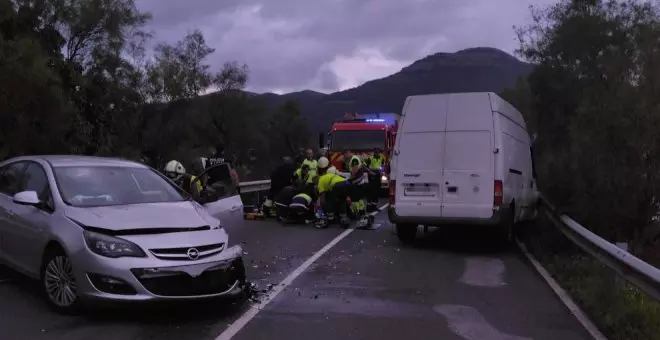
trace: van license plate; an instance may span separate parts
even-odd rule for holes
[[[416,196],[434,196],[434,194],[429,186],[412,186],[405,188],[404,193],[405,195]]]

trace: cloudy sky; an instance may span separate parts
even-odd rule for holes
[[[217,70],[224,62],[234,60],[247,64],[250,69],[249,90],[260,92],[288,92],[309,89],[327,93],[354,87],[366,81],[395,73],[405,66],[429,54],[440,52],[454,52],[461,49],[480,46],[496,47],[510,53],[518,47],[512,27],[527,24],[530,20],[529,5],[548,5],[557,0],[136,0],[140,10],[152,13],[153,17],[150,27],[158,42],[173,42],[179,39],[189,30],[200,29],[204,34],[208,44],[217,50],[208,61]]]

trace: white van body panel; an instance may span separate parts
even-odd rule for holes
[[[511,206],[515,206],[515,219],[529,218],[523,208],[530,206],[534,197],[529,188],[533,186],[530,141],[522,115],[512,106],[494,93],[455,93],[412,96],[407,98],[402,113],[392,161],[391,179],[396,181],[394,205],[390,207],[390,219],[395,223],[409,223],[433,225],[455,222],[498,224],[503,213]],[[493,206],[495,180],[502,181],[504,189],[504,203],[501,208]]]

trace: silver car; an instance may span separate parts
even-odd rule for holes
[[[211,188],[201,205],[160,173],[145,165],[125,160],[83,156],[31,156],[10,159],[0,163],[0,262],[40,281],[48,305],[61,312],[74,312],[82,303],[95,300],[147,301],[196,299],[240,296],[245,286],[245,270],[242,259],[243,251],[239,244],[229,247],[227,234],[220,221],[231,223],[242,209],[240,197],[225,184],[220,186],[223,192],[220,196]],[[201,175],[205,185],[210,185],[207,175]]]

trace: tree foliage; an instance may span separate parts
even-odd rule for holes
[[[172,157],[187,163],[194,157],[204,155],[209,146],[224,145],[229,154],[246,167],[253,166],[255,150],[268,149],[269,140],[277,136],[271,127],[274,120],[293,120],[299,134],[305,131],[304,121],[296,111],[269,112],[247,92],[242,91],[248,79],[248,67],[234,62],[226,62],[221,70],[212,70],[207,59],[216,51],[208,46],[200,30],[191,31],[175,44],[159,43],[152,52],[145,49],[152,35],[144,29],[151,16],[138,10],[133,0],[0,0],[0,144],[0,159],[23,154],[75,153],[145,159],[153,166],[160,166]],[[271,153],[269,149],[263,153],[262,166],[271,166]]]
[[[507,90],[503,95],[522,111],[537,138],[535,145],[541,188],[581,221],[609,239],[633,240],[638,247],[644,248],[650,240],[653,219],[658,213],[657,199],[660,195],[660,140],[657,136],[660,129],[660,12],[655,5],[643,1],[563,0],[546,8],[532,8],[534,23],[517,30],[521,45],[518,54],[537,65],[535,70],[514,89]]]

